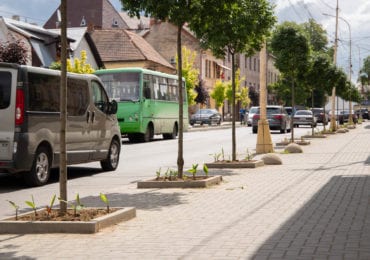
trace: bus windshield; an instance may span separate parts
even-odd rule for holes
[[[140,73],[136,72],[131,72],[129,73],[108,73],[99,75],[105,86],[108,94],[109,98],[119,101],[138,101],[140,98]]]

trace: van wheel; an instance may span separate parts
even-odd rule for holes
[[[50,174],[51,158],[50,153],[47,148],[46,148],[42,146],[37,149],[33,163],[30,172],[26,173],[25,174],[24,179],[27,184],[31,186],[41,186],[47,183],[48,180],[50,176]]]
[[[258,128],[256,127],[252,127],[252,132],[253,134],[257,134],[258,130]]]
[[[177,125],[175,123],[173,127],[172,133],[169,133],[163,134],[163,138],[166,139],[175,139],[178,133]]]
[[[119,162],[120,150],[120,146],[119,141],[118,141],[115,139],[113,139],[110,146],[107,159],[103,160],[100,162],[101,166],[104,171],[111,171],[115,170],[118,166]]]

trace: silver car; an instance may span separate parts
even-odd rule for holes
[[[315,116],[314,115],[312,111],[308,110],[297,110],[293,117],[293,126],[295,127],[299,127],[299,125],[308,125],[312,127],[316,127],[317,125],[317,117]]]

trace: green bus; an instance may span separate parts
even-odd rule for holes
[[[155,135],[162,134],[164,139],[175,139],[178,133],[179,125],[179,105],[178,76],[159,72],[141,68],[116,68],[98,70],[94,73],[103,81],[107,94],[111,100],[116,100],[118,104],[118,109],[117,116],[120,127],[121,134],[128,137],[131,142],[146,142],[151,140]],[[183,115],[183,128],[185,132],[188,127],[188,109],[184,78],[183,81]]]

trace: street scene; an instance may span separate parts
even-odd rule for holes
[[[0,4],[0,259],[304,259],[370,259],[370,52],[368,44],[370,29],[365,0],[346,2],[342,0],[184,0],[177,1],[145,0],[3,0]]]

